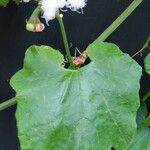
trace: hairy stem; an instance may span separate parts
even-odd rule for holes
[[[150,98],[150,91],[148,91],[144,96],[142,99],[143,103],[144,102],[149,98]]]
[[[131,13],[132,15],[132,13],[138,6],[143,0],[134,0],[122,14],[108,27],[98,38],[97,40],[104,41],[119,27],[126,19]]]
[[[60,26],[61,32],[63,38],[64,46],[66,51],[68,62],[69,60],[70,67],[71,69],[75,69],[75,67],[73,63],[70,51],[67,38],[65,29],[63,21],[61,16],[60,15],[58,11],[56,14],[56,17],[58,21]]]
[[[139,54],[140,53],[147,48],[149,48],[150,50],[150,36],[149,36],[142,48],[133,55],[132,58]]]
[[[132,58],[136,56],[143,51],[146,47],[144,47],[141,49],[133,55],[132,54]]]
[[[12,99],[6,101],[0,104],[0,111],[1,111],[10,107],[16,104],[17,103],[16,98],[12,98]]]

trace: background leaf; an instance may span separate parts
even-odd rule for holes
[[[9,2],[9,0],[0,0],[0,6],[6,7]]]
[[[142,102],[137,114],[137,116],[138,128],[136,133],[133,139],[133,140],[127,150],[149,150],[150,146],[150,129],[148,127],[144,127],[145,124],[142,123],[146,121],[145,118],[146,117],[148,113],[146,107],[146,105]]]
[[[145,119],[143,124],[146,126],[150,126],[150,115]]]
[[[13,0],[18,6],[20,2],[20,1],[21,0]]]
[[[149,150],[150,146],[150,129],[147,127],[143,128],[140,128],[138,129],[136,134],[132,142],[132,143],[128,149],[129,150]]]
[[[9,2],[9,0],[0,0],[0,6],[6,7]],[[20,2],[20,1],[21,0],[13,0],[18,6]]]
[[[145,103],[141,101],[141,105],[138,110],[137,113],[137,117],[136,118],[138,127],[142,127],[141,126],[143,127],[143,123],[145,119],[148,114],[147,109],[147,107]]]
[[[146,106],[147,105],[143,102],[141,102],[141,107],[140,107],[138,112],[137,114],[137,118],[138,128],[136,133],[128,149],[129,150],[141,150],[141,149],[145,150],[149,150],[150,148],[150,129],[147,127],[143,127],[146,126],[150,126],[150,117],[149,115],[146,119],[147,114],[148,114]],[[145,69],[148,74],[150,74],[150,53],[145,59],[144,64],[145,62]],[[147,99],[147,95],[145,99],[144,97],[145,101]]]
[[[150,74],[150,54],[148,54],[144,61],[145,69],[148,74]]]
[[[87,48],[88,54],[92,61],[90,64],[77,70],[64,69],[61,65],[63,61],[63,56],[58,52],[49,47],[43,46],[32,46],[27,51],[24,63],[24,68],[15,75],[11,80],[11,84],[17,93],[16,97],[18,103],[16,115],[17,120],[18,132],[22,150],[65,150],[69,149],[74,150],[110,150],[112,146],[117,150],[124,150],[131,141],[136,129],[136,112],[139,106],[139,97],[138,92],[140,87],[139,82],[141,74],[141,67],[128,55],[122,53],[116,45],[96,41]]]

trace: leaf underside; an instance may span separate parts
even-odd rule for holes
[[[46,46],[32,46],[27,50],[23,69],[16,73],[11,80],[11,85],[16,91],[16,96],[18,105],[16,115],[18,130],[18,134],[22,150],[110,150],[112,146],[117,150],[125,150],[131,141],[136,129],[136,113],[139,106],[139,97],[138,92],[140,87],[139,82],[141,75],[141,68],[137,63],[126,54],[122,53],[118,47],[114,44],[95,41],[87,48],[88,54],[91,60],[91,63],[84,67],[77,70],[64,69],[61,65],[63,61],[63,56],[58,51]]]

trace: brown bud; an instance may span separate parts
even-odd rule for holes
[[[80,56],[76,57],[72,57],[73,64],[77,67],[79,67],[84,64],[87,58],[87,51],[83,51]]]
[[[36,24],[34,29],[33,32],[41,32],[45,29],[45,25],[44,24],[40,22],[41,23],[38,23]]]

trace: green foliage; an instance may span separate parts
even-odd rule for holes
[[[128,150],[149,150],[150,148],[150,129],[147,127],[143,128],[138,128],[137,132],[133,140],[131,145],[129,146]]]
[[[18,6],[20,2],[20,1],[21,0],[13,0]]]
[[[105,40],[133,11],[143,0],[134,0],[131,4],[112,24],[98,39],[87,48],[88,54],[92,61],[89,65],[77,70],[66,69],[61,65],[64,60],[62,55],[57,51],[50,47],[42,46],[31,46],[26,53],[26,55],[23,69],[18,72],[11,80],[11,85],[16,91],[16,98],[10,103],[9,101],[3,105],[1,110],[11,105],[16,103],[16,99],[18,104],[16,114],[18,133],[22,150],[110,150],[112,146],[117,150],[149,150],[150,144],[150,129],[142,126],[148,126],[150,122],[150,117],[145,118],[147,111],[143,102],[139,109],[139,97],[138,92],[140,87],[139,82],[141,74],[141,67],[132,59],[127,54],[123,54],[117,46],[113,44],[99,42]],[[26,27],[30,30],[37,20],[37,19],[31,17]],[[150,73],[150,62],[148,56],[145,60],[145,67],[147,72]],[[6,7],[9,1],[10,0],[0,0],[0,6]],[[150,37],[143,48],[150,48]],[[64,30],[61,25],[63,33],[63,37],[66,36]],[[19,4],[19,0],[12,0],[17,4]],[[66,48],[67,42],[65,38],[64,42]],[[69,49],[65,51],[70,55]],[[147,98],[147,94],[143,101],[144,102]],[[136,117],[137,109],[138,109],[137,119]],[[71,55],[67,60],[71,59]]]
[[[148,113],[147,112],[147,108],[145,103],[143,102],[141,102],[141,104],[137,112],[137,119],[136,117],[138,127],[142,127],[141,126],[143,127],[143,122],[145,119]]]
[[[125,150],[131,141],[136,131],[136,113],[139,106],[139,97],[138,92],[140,87],[139,82],[141,75],[141,68],[128,54],[123,54],[117,46],[113,44],[100,42],[96,41],[87,48],[88,54],[91,60],[91,63],[84,67],[77,70],[64,69],[61,65],[63,61],[63,56],[58,51],[46,46],[32,46],[27,50],[23,69],[16,73],[11,80],[12,87],[16,90],[17,106],[16,118],[17,120],[18,134],[22,150],[102,150],[110,150],[112,146],[117,150]]]
[[[0,0],[0,6],[6,7],[10,0]],[[21,0],[13,0],[18,6],[20,2],[20,1]]]
[[[6,7],[9,2],[9,0],[0,0],[0,6]]]
[[[143,124],[145,125],[143,126],[150,126],[150,115],[145,119]]]
[[[145,59],[144,63],[146,72],[149,74],[150,74],[150,55],[149,53]]]
[[[144,61],[145,69],[148,74],[150,74],[150,54],[148,54]],[[143,125],[148,126],[150,126],[150,114],[144,121]],[[150,91],[144,96],[143,100],[144,98],[144,101],[148,99],[150,96]],[[148,40],[149,42],[150,40],[150,36]]]
[[[143,48],[149,48],[150,50],[150,35],[147,40],[143,46]]]

